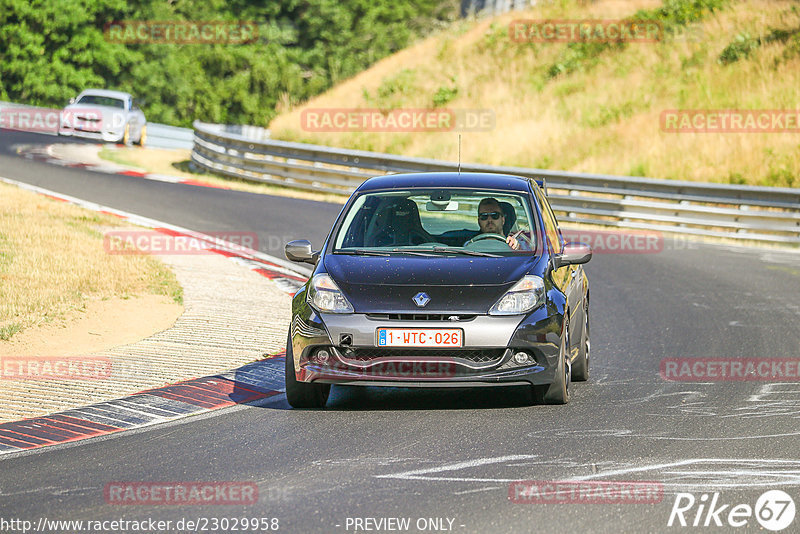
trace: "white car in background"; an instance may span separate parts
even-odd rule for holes
[[[131,94],[125,92],[97,89],[87,89],[71,100],[61,113],[59,135],[80,137],[128,145],[132,142],[142,145],[146,142],[146,118]]]

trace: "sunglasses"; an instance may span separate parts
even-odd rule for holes
[[[499,220],[502,214],[499,212],[493,211],[495,212],[485,212],[479,213],[479,220],[484,221],[485,221],[491,216],[492,220]]]

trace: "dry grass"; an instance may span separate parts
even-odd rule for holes
[[[311,200],[341,204],[345,203],[346,196],[291,189],[274,185],[257,183],[209,174],[199,174],[190,172],[189,165],[191,149],[168,149],[129,147],[118,147],[110,148],[106,147],[99,152],[99,156],[104,159],[118,164],[135,167],[149,173],[177,176],[188,179],[201,181],[210,185],[246,192]]]
[[[173,273],[159,261],[148,256],[110,255],[103,250],[103,228],[121,225],[118,219],[89,211],[4,184],[0,184],[0,339],[6,340],[22,329],[48,322],[73,310],[81,310],[89,300],[149,294],[170,296],[177,302],[182,303],[182,290]]]
[[[566,0],[489,20],[460,23],[453,31],[427,39],[387,59],[298,108],[276,118],[270,127],[276,138],[455,161],[458,154],[456,133],[389,133],[359,132],[325,133],[302,131],[300,111],[310,108],[429,108],[439,88],[457,88],[457,95],[445,106],[455,109],[491,108],[496,115],[496,127],[488,132],[463,133],[462,160],[472,162],[699,181],[790,186],[800,185],[800,133],[668,133],[661,130],[660,113],[672,109],[800,109],[800,38],[763,43],[748,56],[727,66],[718,61],[723,50],[741,33],[762,38],[774,29],[800,30],[800,11],[796,2],[788,0],[733,0],[729,6],[690,28],[701,40],[670,39],[657,43],[630,43],[620,50],[608,50],[600,54],[595,65],[550,78],[546,71],[565,54],[566,44],[517,44],[508,38],[508,25],[513,19],[572,18],[612,19],[659,6],[660,2],[640,0],[622,1],[601,0],[588,5]]]

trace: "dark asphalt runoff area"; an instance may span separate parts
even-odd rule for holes
[[[590,279],[592,360],[590,381],[574,384],[572,401],[565,406],[528,406],[526,392],[518,389],[430,390],[334,387],[326,410],[291,410],[282,396],[150,428],[0,458],[0,520],[51,521],[172,521],[144,532],[216,532],[565,532],[765,532],[758,519],[795,510],[767,490],[782,490],[800,507],[800,381],[753,381],[681,382],[664,380],[660,373],[661,360],[680,358],[800,359],[800,255],[774,250],[700,244],[665,235],[662,252],[639,254],[597,254],[585,268]],[[9,148],[16,143],[53,143],[55,138],[0,130],[0,172],[2,176],[200,231],[235,230],[258,232],[262,251],[283,257],[278,241],[306,237],[319,247],[340,207],[302,200],[166,183],[59,167],[21,159]],[[123,482],[193,482],[255,482],[260,497],[254,505],[114,505],[104,502],[105,485]],[[544,488],[544,482],[570,480],[595,491],[604,483],[638,482],[652,497],[599,502],[515,502],[508,495],[514,481],[540,481],[525,488]],[[242,529],[240,521],[262,519],[257,530]],[[800,510],[797,517],[783,532],[800,532]],[[179,530],[180,521],[197,521],[201,524]],[[51,532],[77,532],[76,526]]]

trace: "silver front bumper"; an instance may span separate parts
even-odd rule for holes
[[[508,385],[513,383],[544,384],[552,382],[559,351],[559,333],[543,308],[537,317],[530,316],[444,315],[435,316],[419,314],[312,314],[307,322],[295,316],[291,329],[292,352],[297,380],[304,382],[420,387],[490,385]],[[412,329],[459,328],[463,330],[464,345],[460,348],[428,347],[387,347],[376,344],[378,328],[408,328]],[[517,362],[511,356],[518,351],[526,352],[529,361]],[[327,355],[319,356],[319,350],[327,351]]]

